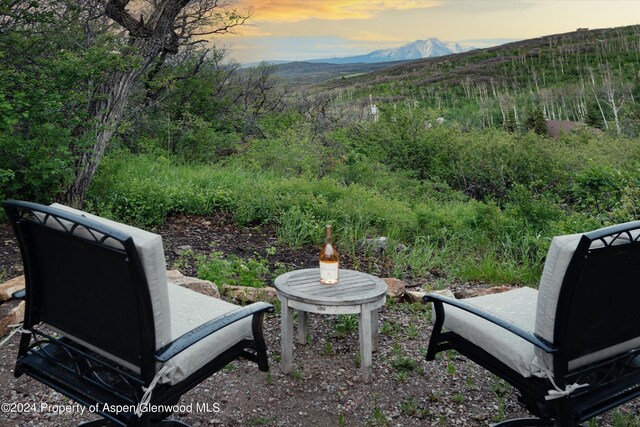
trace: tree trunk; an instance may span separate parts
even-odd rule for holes
[[[80,208],[83,204],[90,185],[111,138],[120,123],[132,89],[149,66],[162,52],[177,53],[179,46],[177,34],[170,28],[179,13],[189,2],[188,0],[177,2],[166,0],[159,2],[150,16],[148,24],[133,19],[126,9],[129,0],[111,0],[106,3],[105,13],[114,21],[129,31],[129,49],[135,55],[141,57],[141,65],[126,71],[114,71],[95,91],[88,108],[89,120],[93,127],[83,127],[75,130],[81,141],[87,141],[88,146],[83,145],[72,147],[76,160],[76,174],[70,188],[58,198],[61,202]]]
[[[116,72],[97,89],[89,108],[90,117],[94,117],[95,128],[86,128],[81,131],[91,143],[92,147],[74,147],[74,154],[77,156],[74,181],[69,189],[61,195],[59,201],[77,208],[81,208],[98,166],[104,155],[107,146],[113,134],[121,120],[133,87],[140,77],[144,69],[125,72]],[[94,136],[88,137],[91,132]]]

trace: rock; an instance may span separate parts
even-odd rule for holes
[[[504,292],[515,289],[513,287],[507,286],[493,286],[495,287],[490,287],[482,289],[467,289],[455,292],[455,298],[462,299],[470,298],[480,296]]]
[[[212,282],[196,278],[185,276],[177,270],[169,270],[167,273],[167,279],[170,284],[178,285],[215,298],[220,298],[220,293],[217,286]]]
[[[406,291],[406,294],[411,301],[414,302],[423,302],[423,297],[427,295],[427,293],[426,292],[418,291]]]
[[[22,289],[25,287],[25,279],[24,275],[17,277],[10,280],[1,284],[0,285],[0,302],[10,300],[12,297],[12,293]]]
[[[251,303],[261,301],[273,303],[277,300],[277,296],[275,288],[269,287],[258,288],[241,286],[223,285],[221,287],[222,293],[226,296],[230,297],[239,302]]]
[[[8,326],[12,325],[19,324],[23,321],[24,315],[25,305],[25,301],[12,300],[0,305],[0,336],[3,336],[12,331]]]
[[[365,251],[370,251],[374,253],[379,254],[385,251],[387,247],[388,243],[387,237],[381,236],[382,237],[364,239],[357,242],[357,246],[360,250]]]
[[[383,278],[387,285],[387,297],[395,299],[401,298],[404,294],[406,289],[406,284],[401,280],[394,278]]]
[[[450,289],[445,289],[443,290],[438,290],[430,292],[432,293],[455,299],[456,299],[456,297]]]

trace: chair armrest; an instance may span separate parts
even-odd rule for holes
[[[154,358],[160,362],[165,362],[181,352],[185,350],[197,342],[229,325],[249,316],[267,311],[273,311],[273,305],[262,302],[257,302],[233,311],[213,319],[201,325],[179,337],[156,352]]]
[[[15,299],[24,300],[26,296],[26,289],[23,288],[23,289],[17,291],[13,293],[12,294],[12,298]]]
[[[475,315],[496,325],[514,334],[540,348],[548,353],[553,353],[558,351],[559,349],[551,343],[530,331],[502,318],[479,307],[459,300],[450,298],[440,295],[431,293],[427,295],[422,299],[426,302],[432,302],[437,306],[442,308],[442,304],[447,304],[455,307]],[[444,314],[444,310],[439,310]]]

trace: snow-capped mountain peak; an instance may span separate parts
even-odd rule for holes
[[[427,38],[429,39],[415,41],[396,48],[382,49],[374,51],[364,55],[319,59],[312,60],[307,62],[320,62],[337,64],[354,63],[370,63],[429,58],[464,52],[474,49],[472,48],[466,48],[455,42],[447,41],[443,41],[437,38]]]

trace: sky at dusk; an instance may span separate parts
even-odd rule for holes
[[[572,31],[579,27],[602,28],[640,24],[640,0],[236,0],[232,3],[240,9],[252,8],[254,16],[246,26],[238,30],[236,35],[226,35],[215,40],[217,46],[229,48],[229,57],[243,63],[271,60],[295,60],[364,54],[377,49],[395,47],[420,39],[435,37],[448,41],[456,41],[465,46],[486,47],[507,42]]]

